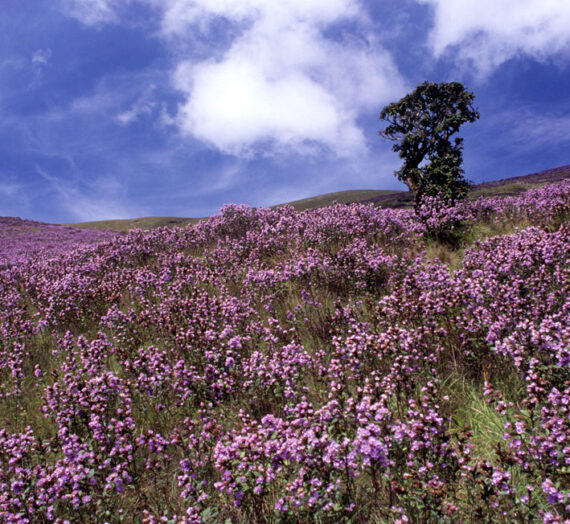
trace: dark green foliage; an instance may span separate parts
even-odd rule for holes
[[[460,82],[438,83],[424,82],[398,102],[392,103],[383,108],[379,119],[387,121],[389,125],[379,134],[384,138],[397,142],[392,148],[404,161],[403,166],[395,173],[399,180],[403,181],[415,195],[417,205],[424,195],[436,196],[440,195],[448,202],[452,203],[465,197],[470,185],[463,176],[462,161],[463,138],[457,137],[451,140],[452,135],[458,132],[461,125],[466,122],[473,122],[479,118],[479,113],[473,106],[474,95],[466,90]]]

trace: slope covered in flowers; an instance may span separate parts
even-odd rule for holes
[[[80,246],[89,246],[115,236],[116,233],[109,231],[95,231],[38,222],[11,217],[0,217],[0,267],[16,264],[31,258],[44,258],[61,254]]]
[[[24,260],[0,271],[0,520],[11,522],[560,522],[570,518],[570,224],[570,183],[564,182],[508,199],[489,199],[451,209],[431,200],[417,213],[346,204],[296,214],[290,206],[272,210],[232,206],[193,227],[136,231],[87,248],[71,249],[55,258]],[[425,253],[435,245],[447,250],[465,249],[460,264],[450,267]]]

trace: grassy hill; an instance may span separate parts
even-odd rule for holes
[[[563,180],[570,177],[570,165],[560,167],[547,170],[522,176],[508,178],[495,181],[482,183],[473,185],[468,197],[472,200],[482,197],[501,196],[517,196],[533,188],[539,187],[545,184],[552,183]],[[413,204],[413,196],[411,192],[407,191],[393,192],[389,194],[377,195],[364,199],[358,201],[361,202],[369,202],[374,203],[384,208],[392,208],[411,207]]]
[[[113,220],[93,221],[77,223],[61,224],[78,228],[98,230],[105,230],[126,231],[137,228],[148,230],[160,227],[164,227],[181,226],[189,224],[196,224],[201,218],[166,217],[143,217],[132,219],[119,219]]]
[[[297,211],[302,211],[324,207],[337,203],[371,203],[384,208],[404,208],[413,206],[413,194],[408,191],[386,190],[345,190],[297,200],[271,207],[275,208],[285,205],[291,205]],[[553,183],[570,177],[570,164],[555,168],[522,176],[508,178],[474,185],[468,198],[473,199],[490,196],[517,196],[532,188],[539,187],[547,183]],[[136,228],[147,230],[165,226],[179,226],[197,223],[201,218],[165,217],[142,217],[133,219],[96,221],[65,224],[64,225],[87,229],[126,231]]]
[[[334,192],[297,200],[273,206],[275,208],[285,205],[291,205],[297,211],[303,211],[309,209],[315,209],[328,206],[334,203],[350,203],[371,200],[378,198],[386,197],[396,195],[402,193],[401,191],[391,190],[346,190],[344,191]]]

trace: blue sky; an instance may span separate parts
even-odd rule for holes
[[[0,214],[57,223],[143,216],[204,216],[216,213],[223,204],[233,202],[264,206],[343,189],[405,189],[392,175],[400,163],[389,142],[379,139],[381,107],[402,97],[424,81],[460,81],[475,94],[481,120],[462,128],[466,176],[474,183],[525,174],[570,163],[570,2],[563,0],[138,0],[2,0],[0,15]]]

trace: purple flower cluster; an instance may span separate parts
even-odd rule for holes
[[[61,249],[26,248],[28,240],[1,245],[7,264],[0,272],[0,520],[8,522],[261,522],[366,521],[389,522],[563,522],[570,517],[570,183],[564,182],[529,192],[517,198],[481,200],[449,209],[432,200],[418,210],[385,210],[366,205],[340,205],[298,213],[286,206],[272,210],[229,205],[218,215],[193,226],[59,242]],[[425,255],[425,241],[484,222],[511,222],[519,231],[478,241],[466,249],[460,269],[453,270]],[[456,383],[468,384],[502,428],[497,438],[488,437],[485,426],[465,423],[468,400],[461,397]]]
[[[477,207],[468,200],[459,202],[454,205],[450,205],[443,197],[425,196],[417,207],[416,212],[419,218],[426,227],[427,232],[441,240],[457,234],[472,225],[476,218],[477,214]]]

